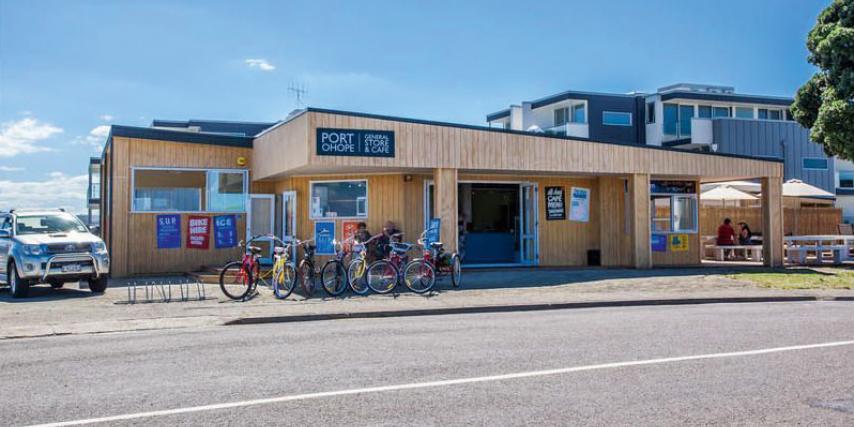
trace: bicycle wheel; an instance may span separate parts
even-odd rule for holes
[[[305,297],[306,298],[311,297],[314,289],[314,266],[309,261],[304,260],[300,262],[297,272],[297,276]]]
[[[452,287],[456,288],[460,287],[461,283],[461,278],[462,270],[461,261],[460,257],[458,253],[454,253],[451,258],[451,275]]]
[[[373,291],[379,294],[386,294],[392,291],[396,287],[398,275],[398,270],[393,264],[386,260],[378,260],[371,264],[368,269],[367,276],[367,283],[369,288]]]
[[[368,265],[366,260],[362,259],[353,259],[350,263],[347,269],[347,275],[349,286],[353,292],[359,295],[366,295],[370,290],[367,284],[367,269]]]
[[[242,261],[233,261],[224,266],[220,273],[219,280],[220,287],[223,293],[229,298],[233,300],[242,300],[248,295],[253,287],[252,285],[254,281],[251,272],[244,269]]]
[[[275,269],[272,280],[273,282],[273,287],[275,296],[280,299],[284,299],[291,295],[296,286],[296,272],[293,266],[288,263],[283,263],[280,267]]]
[[[431,263],[426,261],[422,258],[411,260],[406,266],[404,272],[404,284],[412,291],[419,294],[427,292],[431,290],[435,284],[436,276],[435,269]]]
[[[325,292],[331,296],[337,296],[342,294],[347,288],[347,274],[341,262],[336,259],[334,259],[325,263],[321,271],[321,283]]]

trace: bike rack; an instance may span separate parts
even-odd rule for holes
[[[202,301],[207,299],[206,294],[205,284],[196,279],[185,277],[177,277],[167,279],[153,280],[141,279],[128,282],[127,290],[128,298],[126,304],[149,303],[167,303],[175,301],[185,302],[190,301]],[[177,287],[181,298],[173,299],[173,288]],[[140,299],[140,292],[144,298]]]

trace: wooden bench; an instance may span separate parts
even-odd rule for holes
[[[806,264],[807,257],[808,253],[812,252],[816,254],[816,262],[823,263],[826,251],[830,253],[834,264],[840,264],[849,259],[849,247],[846,245],[837,244],[835,245],[795,245],[786,247],[787,257],[790,263]]]
[[[732,250],[734,251],[739,250],[744,251],[746,259],[748,254],[750,255],[750,259],[754,261],[762,261],[762,253],[763,245],[707,245],[705,249],[714,251],[714,256],[717,261],[725,261],[725,251]]]

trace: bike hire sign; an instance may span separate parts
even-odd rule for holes
[[[317,156],[350,156],[373,157],[395,157],[395,138],[394,131],[318,128],[316,141],[317,147]]]

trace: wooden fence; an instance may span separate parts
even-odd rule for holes
[[[784,235],[793,235],[838,234],[837,225],[842,222],[842,210],[838,208],[814,207],[802,207],[798,208],[784,208]],[[724,218],[730,218],[738,232],[737,224],[741,222],[747,223],[753,233],[757,234],[763,231],[761,208],[757,207],[734,207],[702,206],[700,210],[700,235],[716,235],[718,226],[722,223]]]

